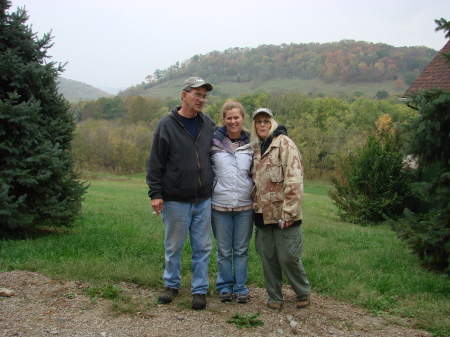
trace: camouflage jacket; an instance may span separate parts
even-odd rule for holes
[[[264,224],[270,224],[277,223],[280,218],[290,221],[302,220],[303,175],[303,168],[301,155],[294,142],[287,135],[281,134],[274,137],[271,143],[265,153],[261,155],[261,149],[259,144],[254,144],[254,157],[252,171],[252,177],[255,184],[252,192],[253,200],[253,208],[256,213],[263,213]]]

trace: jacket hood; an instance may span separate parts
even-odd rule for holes
[[[274,131],[272,135],[273,135],[273,138],[281,134],[283,134],[287,136],[287,130],[285,126],[283,125],[279,125]]]
[[[287,130],[285,126],[283,125],[278,125],[278,127],[274,130],[272,134],[263,141],[262,140],[261,147],[261,155],[262,153],[263,155],[270,145],[273,139],[274,138],[282,134],[287,136]]]
[[[242,130],[241,132],[241,136],[240,140],[243,140],[246,145],[249,141],[249,135],[246,131]],[[217,129],[217,132],[218,130],[221,134],[223,136],[219,138],[221,138],[226,137],[231,139],[228,135],[225,126],[222,126]]]

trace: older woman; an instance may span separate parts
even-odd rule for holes
[[[255,239],[256,250],[261,257],[268,296],[268,306],[273,309],[281,310],[284,303],[282,291],[282,274],[286,276],[292,287],[297,297],[296,307],[300,309],[308,306],[311,287],[301,260],[302,242],[302,231],[301,227],[302,219],[303,169],[301,156],[295,144],[287,135],[286,128],[277,124],[270,109],[260,108],[253,113],[253,122],[251,139],[254,149],[254,158],[252,170],[252,174],[255,185],[253,191],[253,205],[256,230]]]
[[[253,151],[249,143],[249,132],[244,130],[243,125],[246,115],[243,106],[238,102],[228,101],[222,106],[221,119],[223,126],[218,129],[214,135],[210,151],[211,157],[211,163],[214,174],[212,201],[212,229],[217,242],[218,254],[218,273],[216,287],[222,302],[232,301],[234,295],[238,303],[246,303],[249,298],[249,290],[246,285],[248,277],[248,250],[253,228],[253,214],[251,193],[253,184],[250,173]]]

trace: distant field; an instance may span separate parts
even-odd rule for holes
[[[403,94],[409,86],[404,84],[397,88],[395,81],[387,81],[380,83],[360,83],[352,84],[326,83],[317,79],[306,80],[294,79],[285,79],[267,81],[260,84],[253,82],[224,82],[219,85],[213,85],[216,91],[224,95],[232,97],[241,94],[249,94],[260,91],[273,92],[281,90],[293,91],[305,94],[317,94],[321,93],[339,97],[341,95],[352,95],[356,92],[364,92],[364,97],[371,98],[379,91],[385,91],[390,94],[399,95]],[[162,99],[169,97],[174,98],[178,98],[180,94],[182,81],[178,80],[171,80],[155,87],[148,89],[144,95],[155,97]],[[205,78],[206,82],[209,79]]]

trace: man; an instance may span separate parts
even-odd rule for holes
[[[201,111],[207,99],[207,92],[212,91],[212,85],[197,77],[191,77],[183,82],[183,89],[181,95],[182,105],[173,109],[169,114],[161,119],[156,128],[153,138],[152,147],[147,165],[147,181],[152,208],[157,216],[161,213],[165,226],[165,267],[163,278],[165,285],[165,289],[159,296],[158,301],[162,303],[170,303],[173,297],[178,295],[181,279],[181,254],[188,232],[192,251],[192,269],[193,275],[191,284],[192,300],[192,309],[206,309],[206,294],[209,286],[208,277],[208,269],[209,257],[212,245],[210,221],[211,215],[211,197],[213,174],[210,166],[209,149],[215,128],[214,122]]]

